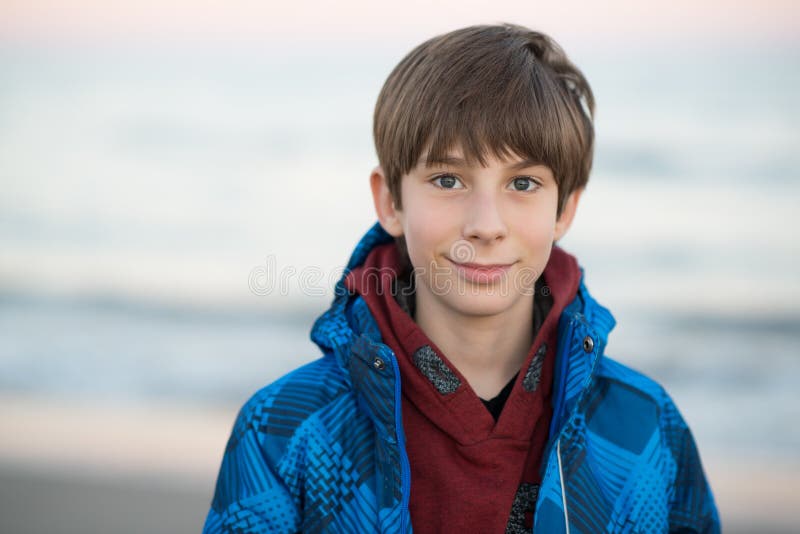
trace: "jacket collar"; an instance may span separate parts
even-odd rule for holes
[[[563,311],[559,320],[559,334],[554,381],[554,412],[550,433],[564,425],[584,391],[588,389],[593,381],[610,332],[617,323],[610,311],[595,301],[584,284],[584,270],[581,266],[581,279],[577,295]],[[381,342],[379,329],[362,298],[349,292],[344,283],[346,276],[356,267],[362,265],[371,250],[381,244],[393,241],[393,237],[376,222],[361,239],[355,248],[344,271],[335,286],[333,303],[315,322],[311,331],[311,338],[325,354],[332,354],[356,390],[360,389],[363,374],[352,375],[350,371],[353,357],[361,359],[369,366],[376,357],[384,359],[392,356],[389,348]],[[386,373],[385,376],[397,377],[396,373]],[[391,369],[392,363],[386,362]]]
[[[553,395],[554,403],[554,414],[551,423],[551,436],[555,435],[555,430],[562,427],[575,412],[575,408],[584,393],[589,390],[594,380],[607,343],[608,337],[616,322],[610,311],[598,303],[590,294],[584,283],[585,277],[584,269],[581,267],[581,282],[575,299],[564,309],[559,320],[559,332]]]
[[[358,335],[378,332],[377,325],[361,324],[351,324],[347,316],[352,314],[348,308],[353,305],[356,295],[351,294],[345,285],[345,278],[355,268],[363,264],[370,251],[377,246],[393,240],[393,237],[389,234],[376,222],[361,239],[352,253],[347,265],[334,288],[334,300],[328,310],[318,317],[312,327],[310,337],[320,348],[326,354],[333,353],[342,369],[347,371],[352,354],[351,346]]]

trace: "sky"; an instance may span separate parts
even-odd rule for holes
[[[275,43],[316,46],[334,41],[341,44],[373,42],[376,47],[400,40],[408,42],[470,24],[480,23],[513,22],[544,30],[568,46],[591,46],[634,43],[676,46],[701,43],[732,44],[797,43],[800,35],[800,2],[789,0],[710,1],[682,0],[647,2],[635,0],[537,2],[529,0],[501,0],[490,2],[470,0],[439,2],[408,0],[401,3],[369,0],[275,2],[247,0],[142,0],[127,2],[110,2],[103,0],[4,0],[0,5],[0,43],[15,45],[82,45],[105,44],[140,45],[169,43],[176,45],[268,46]]]

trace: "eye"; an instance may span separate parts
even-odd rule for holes
[[[442,189],[459,189],[463,188],[463,185],[458,178],[450,174],[445,174],[434,177],[431,181],[433,184]],[[460,185],[460,187],[456,186]]]
[[[516,191],[526,192],[530,192],[534,191],[540,187],[540,184],[530,177],[524,176],[514,178],[511,183],[512,188]]]

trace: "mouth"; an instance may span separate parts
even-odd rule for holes
[[[514,264],[514,262],[510,263],[486,264],[478,263],[460,263],[448,258],[447,258],[456,268],[459,274],[464,278],[469,281],[477,283],[493,283],[503,278]]]

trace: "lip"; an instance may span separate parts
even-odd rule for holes
[[[459,263],[447,258],[452,263],[453,263],[460,275],[467,280],[476,283],[493,283],[503,278],[514,264],[488,264],[466,263]]]

